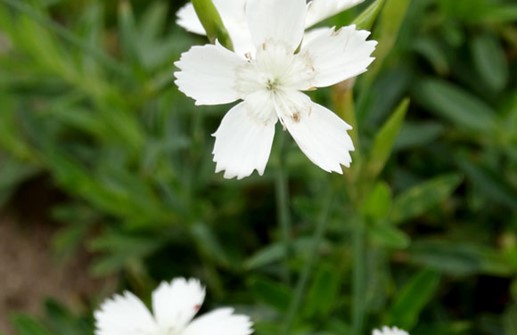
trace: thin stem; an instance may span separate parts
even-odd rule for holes
[[[122,67],[112,58],[98,49],[86,43],[68,30],[40,13],[29,6],[18,0],[0,0],[2,1],[12,8],[26,15],[36,22],[48,28],[53,31],[62,38],[69,43],[89,54],[94,57],[112,70],[120,74],[125,74],[127,71]]]
[[[365,312],[365,291],[366,269],[365,228],[363,222],[357,222],[353,234],[353,254],[354,262],[353,267],[352,290],[352,323],[353,335],[361,335],[363,331]]]
[[[293,299],[291,302],[284,325],[282,334],[289,334],[296,314],[300,307],[307,288],[307,285],[314,265],[318,257],[318,249],[325,233],[332,202],[333,192],[330,191],[327,199],[325,200],[323,208],[313,236],[312,247],[309,251],[309,259],[305,264],[301,274],[297,282]]]
[[[278,214],[277,219],[281,225],[282,238],[285,250],[285,263],[283,276],[284,281],[289,285],[291,278],[289,267],[289,260],[293,254],[293,248],[291,234],[292,228],[289,204],[288,176],[286,166],[286,159],[287,143],[285,133],[281,132],[280,140],[279,163],[277,174],[275,182],[277,212]]]

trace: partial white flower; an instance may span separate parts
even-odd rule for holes
[[[225,170],[224,177],[240,179],[249,175],[255,170],[263,174],[270,152],[277,120],[288,130],[300,148],[312,162],[326,171],[342,173],[341,165],[348,167],[351,161],[350,151],[355,149],[347,132],[351,127],[327,108],[312,102],[308,96],[301,92],[319,87],[326,87],[356,76],[363,72],[374,59],[370,56],[376,45],[376,41],[365,41],[370,32],[356,30],[354,25],[338,29],[326,28],[309,42],[303,44],[297,53],[303,36],[307,8],[305,0],[249,0],[246,7],[248,23],[252,39],[257,51],[255,55],[245,59],[219,45],[194,46],[174,64],[181,70],[175,73],[176,84],[181,91],[195,100],[197,105],[213,105],[229,103],[238,100],[243,100],[226,114],[215,134],[214,158],[217,172]]]
[[[205,290],[196,279],[175,278],[170,283],[164,282],[152,293],[152,305],[153,315],[143,303],[143,302],[130,292],[126,292],[122,295],[116,295],[112,298],[105,301],[95,313],[96,335],[227,335],[248,335],[252,333],[252,323],[247,316],[233,314],[233,308],[220,308],[192,320],[195,314],[199,311],[205,295]]]
[[[218,11],[232,41],[235,52],[241,56],[247,53],[255,54],[255,46],[252,40],[246,16],[246,4],[249,0],[212,0]],[[312,0],[307,5],[308,7],[304,27],[308,28],[326,19],[358,4],[365,0]],[[193,5],[189,2],[177,12],[177,24],[189,31],[196,34],[205,35],[205,31],[195,12]]]
[[[309,7],[307,12],[306,23],[306,29],[320,22],[337,14],[346,10],[363,2],[365,0],[313,0],[308,3]]]
[[[372,333],[372,335],[409,335],[409,333],[396,327],[392,327],[392,328],[385,326],[380,330],[374,329]]]

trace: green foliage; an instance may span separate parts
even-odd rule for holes
[[[411,330],[413,334],[448,334],[455,335],[516,334],[517,264],[517,51],[516,4],[503,0],[374,0],[333,19],[337,26],[353,22],[363,29],[371,29],[379,42],[371,68],[355,82],[320,90],[310,98],[332,109],[352,124],[355,150],[351,167],[341,175],[330,175],[313,166],[288,137],[283,145],[274,146],[265,174],[238,181],[223,180],[212,162],[213,133],[229,106],[196,108],[173,84],[174,61],[192,45],[206,42],[174,25],[176,7],[165,1],[26,1],[0,0],[0,204],[9,206],[19,188],[38,176],[46,175],[67,198],[52,209],[53,218],[64,224],[52,241],[59,258],[71,258],[81,246],[94,253],[91,277],[117,277],[120,288],[149,293],[159,282],[177,276],[198,276],[207,286],[207,306],[234,305],[253,316],[257,334],[305,333],[368,335],[372,328],[387,323]],[[18,335],[92,334],[91,314],[102,293],[82,304],[78,314],[50,300],[41,320],[25,314],[13,314],[12,321]],[[274,180],[283,159],[287,165],[284,195],[289,192],[292,227],[286,232],[290,242],[287,248],[279,222]],[[223,31],[219,20],[211,10],[197,7],[212,39]],[[482,293],[497,291],[498,300]]]
[[[418,320],[418,317],[422,310],[433,298],[439,286],[440,276],[438,273],[427,270],[422,270],[422,271],[414,275],[400,291],[389,312],[387,317],[386,324],[395,324],[400,326],[401,328],[410,330],[415,326]]]
[[[21,335],[63,335],[67,334],[72,335],[82,335],[91,334],[92,330],[87,319],[81,318],[73,314],[60,304],[53,300],[48,300],[44,303],[46,318],[45,322],[44,322],[25,314],[15,314],[12,318],[13,328]]]

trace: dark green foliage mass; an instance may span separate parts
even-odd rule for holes
[[[198,277],[207,287],[207,308],[228,304],[253,317],[257,335],[279,334],[287,330],[293,334],[369,334],[374,326],[397,325],[415,335],[517,335],[517,4],[510,0],[378,0],[365,12],[372,0],[328,20],[325,25],[347,26],[362,12],[358,25],[372,29],[372,38],[379,41],[372,67],[357,79],[353,93],[340,85],[312,93],[312,97],[354,125],[355,151],[352,166],[342,175],[328,174],[309,162],[286,133],[279,131],[264,176],[253,175],[245,180],[225,180],[212,163],[213,133],[229,106],[197,107],[173,85],[174,61],[192,45],[207,43],[206,38],[189,34],[175,24],[175,12],[182,4],[171,1],[0,0],[0,204],[5,205],[23,182],[44,176],[65,196],[52,209],[52,218],[63,223],[53,242],[58,255],[72,257],[80,246],[94,252],[95,259],[89,273],[95,277],[117,276],[120,289],[132,290],[145,300],[160,281],[179,276]],[[105,296],[89,296],[81,313],[72,312],[56,301],[46,301],[43,319],[16,313],[11,320],[20,335],[93,334],[91,313]],[[280,227],[282,201],[288,193],[289,231]]]

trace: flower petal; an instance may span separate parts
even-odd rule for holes
[[[325,33],[317,32],[319,34],[303,45],[300,55],[311,59],[316,73],[313,84],[317,87],[322,87],[329,86],[356,76],[366,71],[367,67],[374,59],[370,56],[378,42],[371,40],[366,42],[366,39],[370,33],[363,30],[357,31],[354,24],[340,29],[336,31],[332,28],[328,28]]]
[[[158,288],[152,293],[152,300],[153,310],[156,321],[162,330],[166,329],[173,333],[178,333],[184,329],[200,308],[205,296],[205,290],[197,279],[191,279],[187,280],[183,278],[175,278],[170,283],[162,282]]]
[[[333,172],[342,173],[341,165],[349,167],[351,160],[350,151],[355,150],[351,139],[347,132],[351,127],[334,113],[323,106],[313,103],[305,94],[298,92],[290,92],[288,96],[282,98],[282,106],[279,102],[276,105],[283,117],[281,118],[282,122],[294,139],[304,154],[315,164],[327,172]]]
[[[329,28],[330,27],[318,27],[320,28],[315,28],[308,30],[306,30],[302,40],[301,49],[305,49],[303,48],[315,39],[323,36],[328,33],[327,32]]]
[[[306,27],[310,27],[321,21],[322,21],[341,12],[358,4],[363,2],[365,0],[312,0],[309,4],[307,12],[306,23]]]
[[[266,42],[271,41],[281,42],[287,46],[293,51],[297,48],[301,41],[304,31],[306,12],[307,9],[305,0],[249,0],[246,9],[249,27],[250,32],[255,45],[257,48]]]
[[[176,14],[177,18],[176,23],[183,28],[188,31],[197,34],[201,35],[205,35],[206,33],[201,23],[198,18],[193,6],[192,3],[188,3],[180,8]]]
[[[251,38],[247,22],[246,13],[246,0],[214,0],[214,4],[231,38],[235,52],[242,56],[249,52],[254,55],[255,47]],[[177,24],[186,29],[187,31],[202,35],[207,35],[195,12],[193,5],[189,2],[177,12]]]
[[[94,314],[95,320],[95,335],[151,335],[156,334],[157,326],[151,314],[145,305],[135,296],[131,292],[126,292],[122,295],[116,295],[111,299],[106,300]]]
[[[274,136],[274,132],[276,120],[273,107],[257,93],[248,97],[245,101],[232,108],[224,117],[218,129],[214,134],[216,138],[213,152],[216,165],[216,172],[225,171],[224,178],[232,178],[236,177],[240,179],[251,175],[255,169],[262,176],[269,157]]]
[[[214,45],[194,46],[188,51],[182,54],[180,60],[174,64],[181,70],[173,74],[176,78],[175,83],[182,92],[195,100],[196,105],[212,105],[229,103],[239,99],[239,94],[235,88],[235,74],[238,67],[246,63],[245,60],[220,45]]]
[[[405,331],[396,327],[392,327],[392,328],[385,326],[383,326],[381,330],[374,329],[372,332],[372,335],[410,335]]]
[[[192,323],[189,324],[182,334],[185,335],[248,335],[252,333],[252,323],[248,316],[243,315],[233,314],[233,309],[229,308],[220,308],[195,319]]]

